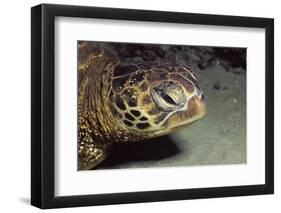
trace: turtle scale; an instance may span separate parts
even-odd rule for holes
[[[119,77],[121,76],[130,74],[138,70],[138,67],[134,65],[130,64],[118,64],[114,69],[113,73],[113,77]]]

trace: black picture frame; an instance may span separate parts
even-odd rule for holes
[[[145,202],[205,198],[214,198],[219,197],[270,194],[274,192],[274,82],[274,20],[269,18],[243,17],[172,12],[139,10],[78,6],[73,6],[46,4],[42,4],[31,8],[31,15],[31,101],[31,204],[44,209],[51,208],[112,204]],[[93,18],[123,20],[170,23],[196,24],[205,25],[230,26],[257,28],[264,28],[266,33],[265,64],[266,79],[265,77],[266,89],[266,108],[265,112],[266,116],[265,157],[265,184],[257,185],[235,186],[216,187],[212,188],[184,189],[157,191],[85,195],[62,196],[58,197],[54,196],[55,182],[54,159],[55,105],[54,94],[55,96],[54,73],[54,21],[57,16],[68,17]]]

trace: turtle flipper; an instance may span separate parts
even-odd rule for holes
[[[78,163],[78,170],[87,170],[92,169],[94,168],[104,160],[106,159],[109,154],[110,149],[111,145],[109,144],[98,144],[98,146],[94,146],[97,144],[88,144],[84,143],[79,146]]]

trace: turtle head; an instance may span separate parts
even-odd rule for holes
[[[179,127],[182,127],[195,121],[203,117],[206,111],[206,106],[203,92],[199,86],[193,73],[187,68],[183,66],[166,64],[159,64],[147,62],[135,65],[128,65],[121,67],[123,75],[114,76],[112,85],[113,91],[112,95],[112,100],[115,110],[115,114],[118,114],[124,126],[129,129],[141,132],[149,137],[168,134]]]

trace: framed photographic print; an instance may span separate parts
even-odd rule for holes
[[[32,205],[42,208],[50,208],[188,199],[265,194],[274,193],[274,164],[273,160],[274,118],[274,19],[246,17],[108,8],[43,4],[31,8],[32,70],[32,87],[31,201]]]

